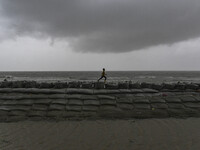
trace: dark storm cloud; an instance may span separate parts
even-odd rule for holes
[[[124,52],[141,49],[162,44],[171,44],[188,39],[195,38],[200,36],[200,0],[0,0],[2,11],[1,13],[3,17],[9,19],[9,28],[13,30],[14,29],[17,35],[33,35],[38,34],[55,39],[60,39],[68,41],[73,50],[87,52],[85,51],[96,52]]]

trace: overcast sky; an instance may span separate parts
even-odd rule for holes
[[[104,67],[108,70],[200,70],[200,0],[0,0],[0,71],[55,71],[94,70],[100,70]]]

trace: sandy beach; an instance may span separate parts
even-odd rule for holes
[[[166,119],[154,119],[132,120],[94,120],[72,121],[62,121],[58,122],[42,121],[35,122],[31,121],[26,121],[10,123],[0,123],[0,150],[5,150],[53,150],[120,150],[124,149],[129,150],[195,150],[200,150],[200,118],[177,119],[173,118]]]

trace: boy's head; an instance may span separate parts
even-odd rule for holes
[[[105,68],[103,68],[103,71],[105,71]]]

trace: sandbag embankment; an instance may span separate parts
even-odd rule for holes
[[[54,89],[25,88],[0,88],[0,121],[5,122],[9,121],[32,120],[46,120],[51,119],[55,120],[76,119],[92,119],[107,118],[111,119],[116,118],[122,119],[131,118],[155,118],[178,117],[200,117],[200,92],[161,92],[157,90],[144,88],[145,89],[86,89],[76,88]]]
[[[30,88],[49,89],[55,89],[72,88],[91,89],[142,89],[146,88],[153,89],[161,91],[186,91],[196,91],[200,90],[200,84],[198,83],[179,83],[181,82],[175,83],[159,83],[161,84],[147,83],[143,82],[143,83],[121,82],[113,82],[115,83],[109,82],[105,84],[102,82],[78,82],[80,81],[74,82],[54,82],[50,83],[46,82],[26,81],[3,81],[5,82],[0,82],[0,88]]]

